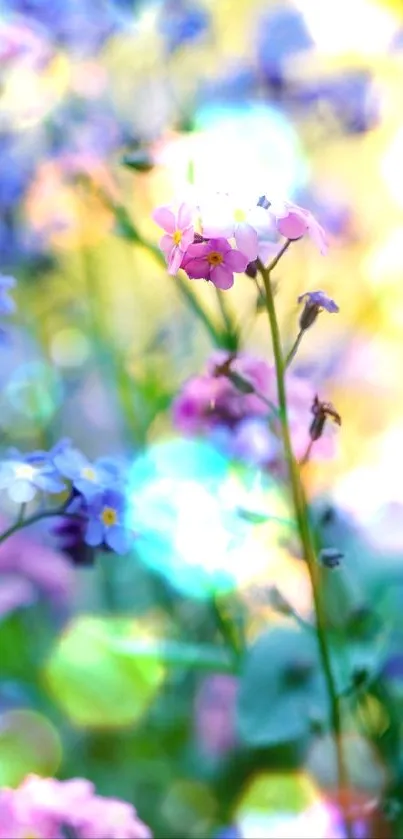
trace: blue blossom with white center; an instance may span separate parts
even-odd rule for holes
[[[15,312],[16,307],[15,302],[9,293],[11,289],[15,287],[16,283],[15,279],[13,277],[0,274],[0,315],[9,315]]]
[[[54,467],[46,452],[33,452],[26,455],[21,454],[16,450],[12,450],[8,459],[0,460],[0,490],[6,490],[12,501],[21,504],[27,503],[33,500],[38,492],[50,494],[58,494],[66,490],[66,485]]]
[[[125,554],[130,548],[130,535],[125,522],[126,515],[125,506],[125,499],[122,493],[114,489],[106,489],[105,491],[97,495],[88,501],[87,512],[88,520],[85,535],[85,542],[89,545],[95,547],[105,545],[118,554]]]
[[[314,323],[318,315],[324,310],[330,313],[339,313],[339,308],[335,301],[324,292],[319,290],[312,292],[306,292],[298,297],[298,303],[305,303],[304,308],[301,314],[299,324],[301,330],[306,330]]]
[[[67,445],[60,448],[53,457],[54,464],[59,473],[70,480],[74,489],[87,499],[90,499],[101,492],[104,489],[116,483],[119,475],[118,468],[112,460],[102,459],[92,462],[80,451],[73,447]]]

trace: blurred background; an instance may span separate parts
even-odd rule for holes
[[[200,189],[232,192],[242,209],[250,193],[285,196],[311,210],[329,234],[331,249],[325,259],[305,240],[287,252],[276,272],[278,308],[284,342],[291,342],[297,330],[297,296],[306,290],[323,289],[341,306],[338,317],[323,317],[305,337],[295,367],[343,416],[335,458],[309,463],[305,479],[324,542],[341,546],[348,556],[354,609],[376,611],[383,628],[381,663],[396,717],[378,689],[361,711],[361,733],[349,732],[356,797],[379,804],[385,792],[398,807],[402,764],[399,748],[391,771],[390,739],[400,738],[403,678],[401,604],[403,593],[403,391],[400,378],[403,365],[403,9],[401,0],[296,0],[292,3],[266,0],[99,0],[96,10],[90,0],[3,0],[0,15],[0,271],[16,277],[18,310],[0,346],[0,431],[3,448],[48,448],[67,436],[89,456],[110,455],[134,464],[131,492],[161,503],[151,477],[162,474],[175,498],[175,524],[164,530],[162,543],[125,558],[100,555],[94,567],[82,553],[68,554],[48,526],[14,538],[0,547],[0,784],[17,784],[28,772],[92,778],[100,792],[132,800],[157,837],[215,837],[237,822],[248,836],[336,836],[325,792],[332,788],[332,755],[287,727],[299,711],[292,705],[267,738],[238,737],[235,716],[237,680],[231,673],[210,674],[185,661],[170,668],[163,656],[142,654],[144,638],[217,642],[216,594],[252,642],[268,623],[277,626],[278,615],[266,593],[274,583],[302,615],[310,614],[310,592],[289,524],[286,537],[270,526],[245,534],[229,550],[222,519],[197,493],[202,486],[226,508],[233,497],[259,512],[269,503],[279,517],[289,515],[282,485],[251,470],[239,477],[208,442],[196,444],[192,455],[173,427],[170,406],[183,381],[204,369],[212,341],[155,255],[159,232],[150,215],[155,206]],[[265,313],[256,313],[254,283],[242,275],[225,299],[246,351],[272,359]],[[221,316],[212,284],[191,284],[213,319]],[[191,482],[195,496],[184,498],[184,482]],[[4,498],[4,522],[15,513]]]

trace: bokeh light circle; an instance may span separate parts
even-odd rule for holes
[[[145,564],[162,574],[177,588],[185,594],[199,598],[208,597],[213,591],[226,592],[249,583],[265,572],[270,562],[274,562],[280,538],[289,527],[286,505],[278,486],[270,479],[233,463],[206,441],[177,439],[155,445],[136,461],[131,469],[129,489],[129,525],[137,534],[136,546],[140,557]],[[254,525],[256,513],[269,517],[264,524]]]

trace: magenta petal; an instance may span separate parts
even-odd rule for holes
[[[277,224],[277,228],[281,235],[291,240],[295,240],[304,236],[308,228],[307,220],[295,213],[292,212],[283,218],[278,219]]]
[[[195,243],[197,244],[192,244],[187,248],[186,257],[191,258],[199,259],[204,257],[210,252],[210,248],[208,243]]]
[[[257,258],[258,250],[258,235],[256,230],[250,225],[246,223],[242,223],[237,226],[235,234],[235,239],[238,249],[247,256],[249,263]]]
[[[225,267],[227,267],[238,273],[242,273],[245,269],[249,261],[250,261],[246,255],[237,250],[233,249],[225,255]]]
[[[191,206],[184,202],[180,204],[177,215],[177,225],[178,229],[182,230],[192,224],[192,211]]]
[[[218,238],[214,238],[210,240],[209,245],[209,251],[217,251],[224,254],[231,250],[231,246],[229,242],[223,236]]]
[[[207,260],[203,258],[199,259],[188,259],[186,255],[186,259],[182,267],[191,279],[208,279],[210,275],[210,266]]]
[[[234,283],[234,279],[232,271],[224,266],[220,265],[212,268],[210,278],[214,285],[218,288],[222,290],[226,290],[232,287]]]
[[[163,206],[155,209],[152,215],[153,220],[161,227],[169,233],[174,233],[176,227],[174,214],[171,209],[167,206]]]
[[[181,265],[183,257],[183,251],[178,247],[174,247],[171,252],[168,262],[168,274],[175,275],[178,271]]]

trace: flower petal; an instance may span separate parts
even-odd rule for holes
[[[169,233],[173,233],[176,227],[175,220],[175,216],[170,206],[162,206],[155,209],[152,215],[153,220],[162,228]]]
[[[87,544],[94,547],[100,545],[103,540],[103,528],[101,522],[94,518],[91,518],[88,522],[85,533],[84,539]]]
[[[182,252],[186,252],[193,242],[194,236],[194,230],[192,226],[182,231],[182,238],[179,246]]]
[[[174,245],[172,235],[166,233],[160,240],[159,245],[165,256],[168,261],[169,256]]]
[[[30,481],[22,479],[17,479],[10,486],[8,490],[9,497],[16,503],[28,503],[36,496],[36,488]]]
[[[232,287],[234,283],[234,279],[232,271],[223,265],[219,265],[212,268],[210,278],[214,285],[218,288],[222,290],[226,290]]]
[[[326,234],[324,230],[320,224],[312,217],[312,221],[309,223],[308,230],[311,239],[318,249],[322,255],[326,255],[329,246]]]
[[[277,228],[281,235],[291,240],[296,240],[304,236],[308,229],[308,224],[306,219],[298,214],[293,212],[291,212],[285,217],[278,219],[277,224]]]
[[[183,252],[178,246],[174,246],[171,251],[168,261],[168,273],[171,275],[175,275],[178,271],[181,265],[183,257]]]
[[[190,205],[184,202],[179,205],[177,216],[177,225],[178,229],[182,230],[192,225],[192,209]]]
[[[182,266],[183,270],[187,273],[190,279],[210,279],[210,266],[206,258],[201,258],[198,259],[194,258],[188,259],[186,254],[186,259]]]
[[[119,554],[124,554],[128,552],[130,546],[129,533],[125,528],[116,525],[106,529],[105,540],[106,544],[114,551]]]
[[[188,247],[186,254],[186,258],[200,258],[204,257],[209,253],[211,249],[208,243],[200,242],[202,243],[198,243],[192,244]]]
[[[235,232],[235,239],[238,250],[248,258],[248,263],[256,259],[258,252],[258,235],[255,229],[249,224],[244,222],[237,225]]]
[[[225,255],[225,267],[227,267],[238,273],[242,273],[245,269],[249,261],[250,261],[246,255],[238,250],[233,249]]]

